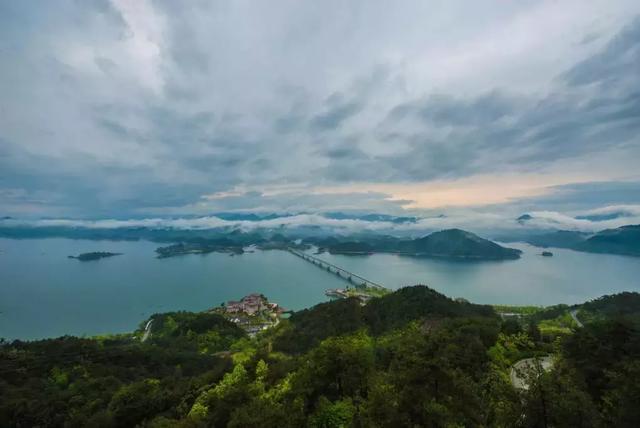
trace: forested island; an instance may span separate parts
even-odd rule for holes
[[[520,257],[521,251],[516,249],[507,248],[469,232],[459,229],[449,229],[430,234],[421,238],[408,240],[391,238],[383,239],[376,238],[358,241],[337,242],[329,245],[326,249],[333,254],[359,255],[377,252],[393,253],[403,255],[460,259],[485,260],[516,259]]]
[[[101,259],[115,256],[122,255],[122,253],[102,252],[90,252],[86,253],[83,253],[76,256],[71,255],[67,257],[71,259],[76,259],[80,261],[93,261]]]
[[[364,307],[355,297],[328,302],[297,312],[251,337],[227,315],[213,312],[174,312],[154,315],[131,334],[85,338],[67,337],[29,342],[16,341],[0,344],[0,426],[191,427],[389,427],[412,426],[432,427],[485,426],[510,427],[635,427],[640,425],[637,398],[640,394],[640,294],[622,293],[574,306],[534,307],[492,307],[451,299],[425,286],[413,286],[371,299]],[[521,363],[537,356],[549,362],[545,368]],[[526,369],[518,375],[524,384],[513,383],[514,366]],[[242,302],[229,302],[229,309]]]
[[[190,254],[206,254],[214,252],[223,252],[233,254],[241,254],[244,252],[242,247],[229,241],[222,242],[219,240],[208,242],[200,242],[180,243],[157,248],[156,251],[158,259]]]

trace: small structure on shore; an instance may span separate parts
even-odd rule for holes
[[[277,304],[269,303],[263,295],[256,293],[252,293],[252,294],[245,296],[239,301],[228,301],[225,307],[227,313],[245,313],[248,315],[253,315],[268,308],[271,308],[274,304],[277,308]]]
[[[225,304],[211,310],[222,315],[245,330],[250,336],[254,336],[258,332],[278,324],[281,315],[285,312],[284,308],[280,307],[277,303],[271,302],[263,295],[258,293],[253,293],[243,297],[238,301],[229,301]]]

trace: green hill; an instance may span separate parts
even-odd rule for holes
[[[516,249],[506,248],[486,239],[480,237],[470,232],[458,229],[449,229],[430,234],[424,237],[416,239],[380,239],[373,237],[356,241],[351,241],[335,243],[328,247],[331,253],[346,254],[366,254],[374,252],[383,252],[414,256],[438,257],[459,259],[480,260],[516,259],[520,257],[521,251]]]
[[[430,234],[430,235],[414,240],[401,242],[398,246],[398,252],[422,256],[470,259],[516,259],[520,257],[521,251],[516,249],[506,248],[486,239],[480,237],[470,232],[458,229],[449,229]]]
[[[583,242],[577,244],[574,248],[581,251],[601,253],[608,253],[624,255],[640,256],[640,225],[630,225],[617,228],[604,230],[595,234]]]
[[[503,320],[489,307],[451,299],[425,286],[406,287],[362,305],[354,298],[328,302],[295,314],[252,339],[233,323],[216,313],[177,312],[154,315],[133,334],[90,338],[65,337],[31,342],[0,342],[0,426],[5,427],[140,427],[153,428],[246,427],[283,428],[306,427],[445,427],[638,426],[640,331],[625,318],[604,316],[547,342],[529,321]],[[532,370],[527,374],[529,389],[515,389],[510,380],[511,366],[527,357],[552,354],[555,362],[548,372]],[[636,313],[640,302],[636,293],[625,293],[588,302],[582,306],[600,314]],[[568,307],[555,306],[543,318],[566,312]],[[151,336],[142,343],[142,332],[151,330]]]

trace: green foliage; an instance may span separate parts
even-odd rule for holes
[[[419,285],[411,287],[405,287],[385,296],[371,300],[364,308],[365,321],[373,333],[377,334],[394,328],[398,328],[413,320],[425,317],[433,318],[456,317],[497,317],[491,306],[473,304],[465,302],[457,302],[445,296],[426,286]]]
[[[306,309],[295,313],[290,317],[288,324],[283,323],[282,329],[274,344],[275,348],[284,352],[295,353],[305,352],[327,337],[340,335],[356,331],[364,326],[362,314],[362,308],[358,300],[354,298],[348,298],[319,304],[310,309]]]
[[[311,415],[309,423],[309,428],[346,428],[352,426],[352,422],[355,412],[355,408],[352,402],[348,399],[331,402],[324,397],[320,397],[316,411]]]
[[[594,407],[592,399],[585,391],[575,373],[565,367],[561,366],[549,372],[536,373],[528,380],[529,388],[522,394],[524,419],[521,424],[525,427],[585,427],[595,427],[600,426],[600,418]]]
[[[604,296],[585,303],[580,306],[578,317],[583,323],[597,322],[609,319],[626,319],[640,326],[640,293],[634,292],[625,292],[617,294]]]
[[[189,401],[199,388],[221,378],[230,365],[228,360],[172,346],[160,346],[132,341],[129,334],[128,339],[116,338],[84,339],[68,337],[31,342],[14,342],[0,346],[0,427],[23,426],[133,426],[162,412],[172,418],[180,418],[184,413],[181,409],[185,400]]]
[[[166,405],[165,398],[159,380],[155,379],[146,379],[123,386],[114,394],[108,407],[117,425],[124,426],[134,426],[149,417],[153,416],[164,409]]]
[[[529,321],[537,324],[541,321],[546,320],[552,320],[562,316],[568,312],[570,308],[568,305],[562,304],[550,306],[543,309],[534,313],[529,317]]]
[[[206,312],[197,313],[187,312],[171,312],[173,313],[157,314],[152,316],[151,333],[150,341],[161,346],[175,346],[211,354],[228,349],[236,341],[246,336],[242,329],[219,314]]]
[[[627,318],[591,323],[559,338],[554,346],[540,342],[536,324],[525,319],[522,325],[500,320],[490,307],[453,301],[423,286],[396,291],[363,307],[356,301],[347,299],[323,304],[296,314],[273,329],[250,339],[233,324],[214,314],[169,313],[153,316],[151,338],[143,344],[129,335],[83,339],[67,337],[33,342],[2,343],[0,349],[0,427],[38,426],[47,427],[247,427],[279,428],[310,427],[560,427],[639,426],[640,331]],[[527,389],[514,389],[509,374],[515,361],[554,351],[554,366],[550,371],[532,370],[527,373]],[[566,321],[568,307],[549,309],[537,323]]]
[[[523,306],[501,305],[491,305],[497,313],[507,313],[525,315],[531,315],[545,309],[538,306]]]

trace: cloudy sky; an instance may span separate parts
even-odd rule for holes
[[[637,0],[491,1],[256,1],[88,0],[22,1],[0,0],[0,215],[26,217],[117,218],[208,213],[233,210],[306,212],[352,210],[398,213],[479,212],[574,212],[640,205],[640,4]]]

